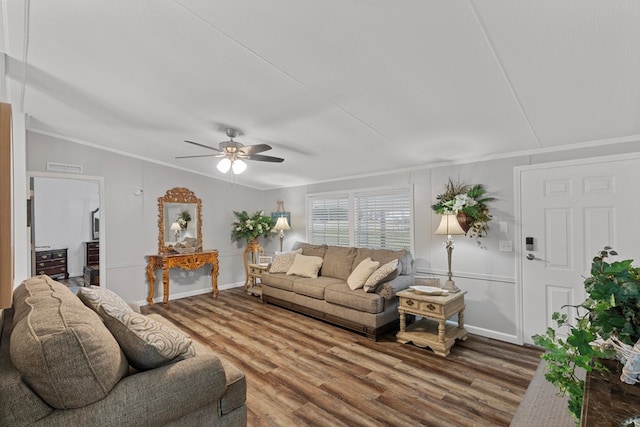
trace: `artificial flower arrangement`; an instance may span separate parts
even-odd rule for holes
[[[192,220],[190,213],[187,211],[182,211],[178,216],[176,221],[180,226],[182,230],[186,230],[189,222]]]
[[[232,224],[232,239],[237,240],[246,239],[247,243],[260,236],[267,237],[270,233],[273,226],[273,222],[271,216],[266,216],[263,211],[258,211],[250,215],[245,211],[234,211],[236,219]]]
[[[453,181],[449,179],[445,187],[445,192],[436,197],[437,203],[433,204],[432,208],[436,213],[441,215],[448,214],[458,214],[458,219],[462,227],[466,232],[467,236],[478,239],[486,235],[488,228],[488,222],[492,219],[487,204],[496,199],[493,197],[487,197],[485,188],[481,183],[473,186]],[[466,216],[466,225],[465,219],[460,216]]]

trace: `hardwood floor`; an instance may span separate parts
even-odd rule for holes
[[[540,351],[472,335],[464,342],[457,343],[446,358],[435,355],[430,350],[395,342],[394,334],[389,334],[376,343],[356,334],[322,322],[275,306],[262,304],[259,298],[249,295],[241,288],[221,291],[216,300],[207,294],[171,301],[168,309],[159,304],[143,307],[143,313],[157,313],[172,321],[194,338],[206,343],[245,372],[247,379],[248,426],[508,426],[539,362]]]
[[[69,287],[83,287],[84,285],[84,281],[83,276],[78,276],[76,277],[70,277],[67,279],[57,279],[58,282],[65,285]]]

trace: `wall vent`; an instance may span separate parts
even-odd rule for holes
[[[58,172],[79,173],[83,173],[83,166],[81,165],[66,164],[53,162],[47,162],[47,171]]]

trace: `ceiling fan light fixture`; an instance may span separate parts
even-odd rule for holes
[[[246,170],[247,166],[247,165],[244,161],[240,159],[236,159],[236,160],[232,162],[232,167],[233,173],[237,175],[240,174]]]
[[[231,167],[232,163],[230,159],[225,157],[226,158],[221,159],[216,166],[219,171],[223,173],[227,173]]]

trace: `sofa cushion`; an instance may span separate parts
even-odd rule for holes
[[[374,314],[384,312],[384,299],[377,294],[373,293],[366,293],[359,289],[355,290],[350,289],[346,283],[330,285],[326,288],[324,297],[326,302],[351,308],[356,310]]]
[[[293,291],[293,284],[297,276],[287,276],[286,273],[267,273],[262,275],[261,279],[263,284],[269,286],[287,291]]]
[[[365,282],[374,271],[378,268],[380,264],[378,261],[374,261],[368,257],[360,262],[347,279],[347,283],[350,289],[359,289],[363,287]]]
[[[323,263],[323,258],[315,256],[307,256],[299,254],[296,254],[292,265],[287,272],[287,275],[297,275],[303,277],[316,278],[318,277],[318,273]]]
[[[360,262],[368,257],[370,257],[372,260],[380,262],[380,266],[381,266],[395,259],[399,260],[406,256],[408,253],[410,257],[410,252],[405,250],[374,249],[362,248],[356,248],[356,255],[354,259],[353,268],[355,268]]]
[[[293,245],[293,249],[302,249],[302,254],[308,256],[315,256],[324,257],[326,250],[328,246],[324,244],[320,245],[314,245],[307,243],[297,242]]]
[[[398,259],[395,259],[379,267],[376,271],[371,274],[365,282],[363,287],[365,292],[371,293],[375,292],[378,286],[382,283],[391,280],[397,276]]]
[[[325,289],[329,286],[344,283],[342,280],[335,278],[323,276],[320,276],[316,278],[297,278],[293,284],[293,291],[298,294],[318,299],[325,299]]]
[[[353,270],[353,263],[356,253],[356,249],[352,247],[329,246],[326,251],[322,268],[321,273],[322,276],[328,276],[341,279],[346,281]]]
[[[111,390],[128,372],[127,360],[115,339],[103,324],[99,316],[85,305],[65,286],[44,275],[25,280],[14,292],[14,327],[11,335],[10,350],[12,362],[32,389],[45,401],[54,408],[63,409],[83,407],[106,397]]]
[[[286,273],[289,269],[293,263],[296,255],[302,253],[302,249],[296,249],[298,250],[287,252],[277,253],[269,269],[269,273]]]

